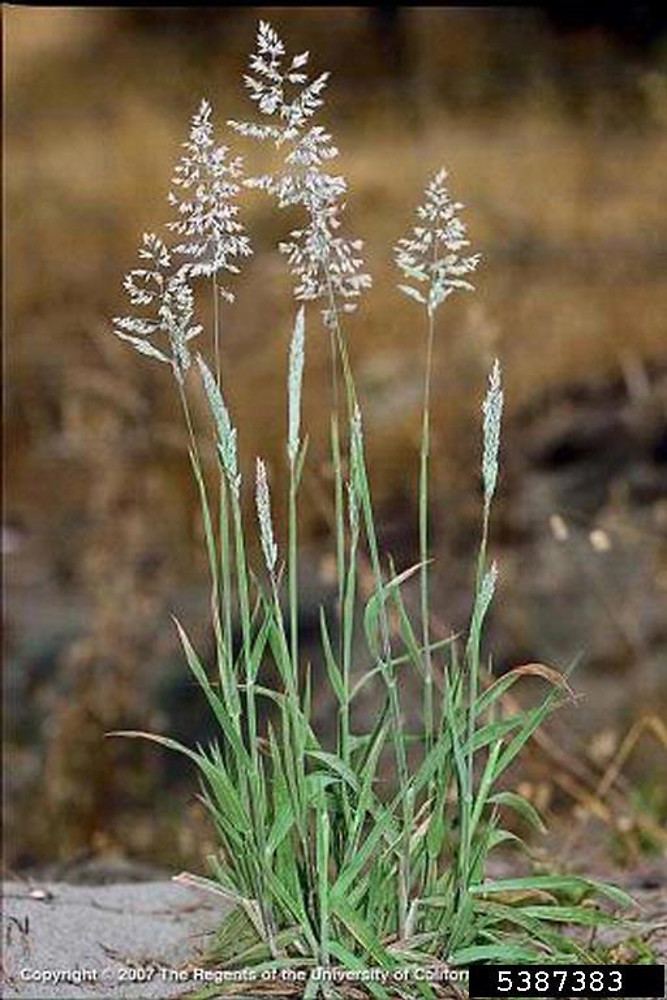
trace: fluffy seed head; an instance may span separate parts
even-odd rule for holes
[[[298,53],[288,60],[284,44],[274,29],[266,21],[260,21],[255,52],[250,57],[250,73],[244,77],[245,84],[263,119],[259,122],[229,122],[241,135],[268,142],[285,151],[281,172],[247,179],[248,186],[261,189],[275,197],[280,207],[302,206],[307,214],[307,225],[291,232],[290,239],[279,244],[295,279],[295,297],[302,301],[318,300],[324,302],[323,315],[328,326],[334,323],[334,302],[339,299],[344,311],[352,311],[362,291],[371,285],[371,277],[363,272],[362,241],[341,236],[342,213],[347,185],[344,177],[327,172],[323,167],[339,155],[330,134],[311,121],[323,103],[322,95],[329,76],[327,72],[310,79],[305,69],[309,60],[309,52]]]
[[[458,214],[465,207],[460,203],[452,200],[446,185],[447,171],[442,167],[426,186],[423,203],[417,207],[417,221],[410,236],[400,239],[395,246],[395,260],[398,267],[411,283],[398,285],[399,289],[425,306],[430,314],[434,313],[449,295],[456,290],[473,290],[473,286],[465,279],[465,275],[475,271],[481,258],[480,254],[461,256],[460,251],[469,245],[464,224]]]
[[[212,276],[219,272],[238,273],[240,259],[252,254],[250,242],[238,217],[239,207],[236,200],[241,189],[243,174],[243,162],[240,156],[230,158],[228,146],[216,145],[212,120],[212,109],[208,101],[202,100],[198,110],[193,116],[188,140],[183,143],[184,152],[174,170],[168,201],[176,210],[177,218],[167,226],[183,239],[173,249],[174,254],[185,259],[184,265],[192,276]],[[221,292],[230,302],[234,296],[226,289],[221,287]]]
[[[145,266],[131,270],[126,276],[123,285],[134,311],[133,315],[113,318],[115,335],[131,344],[140,353],[171,365],[177,380],[182,382],[191,364],[188,342],[201,332],[201,326],[194,323],[194,298],[187,274],[182,268],[174,269],[171,253],[162,239],[153,233],[144,233],[138,255]],[[160,338],[165,342],[166,350],[156,345],[153,338]]]

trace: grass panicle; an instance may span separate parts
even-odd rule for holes
[[[259,21],[256,48],[249,61],[250,72],[244,76],[245,86],[261,117],[259,121],[249,122],[228,121],[238,134],[254,140],[272,143],[283,155],[282,167],[278,172],[247,178],[247,185],[264,191],[273,196],[280,208],[301,206],[307,215],[304,226],[291,232],[288,239],[279,244],[280,251],[286,258],[295,282],[295,297],[301,301],[322,301],[324,321],[332,328],[336,321],[330,300],[332,291],[346,313],[353,311],[361,294],[371,285],[371,277],[363,271],[362,240],[342,235],[341,228],[347,184],[343,175],[329,173],[324,167],[338,157],[338,152],[331,135],[314,120],[324,102],[323,96],[330,74],[325,72],[311,79],[306,69],[311,55],[304,51],[288,59],[283,41],[269,22]]]
[[[240,220],[238,199],[243,179],[243,159],[239,156],[229,157],[229,147],[216,144],[212,119],[212,109],[209,101],[203,100],[192,119],[189,138],[183,145],[185,151],[175,166],[168,201],[176,212],[176,218],[166,226],[182,240],[173,247],[173,254],[183,259],[183,267],[194,277],[212,277],[223,271],[236,275],[239,271],[238,260],[252,253],[249,239]],[[218,286],[220,294],[229,301],[233,301],[233,293],[222,286]]]

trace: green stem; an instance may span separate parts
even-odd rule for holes
[[[483,517],[482,533],[477,562],[475,594],[475,603],[471,625],[471,631],[466,650],[466,662],[468,685],[467,724],[467,752],[464,801],[462,820],[462,877],[459,889],[459,911],[456,919],[459,924],[463,921],[470,904],[468,894],[473,872],[472,860],[474,832],[473,821],[473,813],[475,793],[474,766],[474,749],[473,744],[479,687],[480,661],[481,623],[477,621],[477,601],[484,578],[489,529],[490,511],[489,503],[485,502]]]
[[[283,618],[277,591],[274,584],[274,605],[286,651],[289,649],[288,691],[292,721],[294,732],[298,732],[301,711],[299,693],[299,646],[298,623],[298,537],[297,497],[298,487],[296,475],[296,459],[290,463],[288,530],[288,579],[290,627],[289,648],[284,638]],[[305,826],[305,764],[303,748],[299,747],[295,755],[298,778],[297,788],[299,796],[298,813],[298,825],[304,847],[306,843]],[[306,861],[308,857],[306,849]]]
[[[426,361],[424,383],[421,449],[420,454],[419,507],[420,569],[420,594],[422,637],[424,652],[424,682],[423,705],[426,755],[432,750],[434,730],[433,690],[433,673],[430,637],[428,548],[429,540],[428,506],[429,486],[430,430],[430,400],[433,360],[433,347],[435,322],[433,311],[429,309]]]
[[[234,661],[233,638],[232,611],[231,547],[228,486],[224,474],[221,469],[220,476],[219,501],[221,582],[222,602],[222,616],[223,634],[227,649],[228,662],[232,665]]]
[[[297,494],[298,486],[296,479],[296,457],[290,464],[289,478],[288,519],[288,579],[290,622],[290,652],[294,686],[298,691],[299,663],[298,608],[298,535]]]
[[[227,668],[232,660],[226,659],[225,646],[221,627],[219,609],[219,593],[220,585],[217,554],[208,501],[202,463],[185,389],[181,380],[177,379],[178,391],[189,439],[189,448],[193,469],[200,493],[200,497],[207,539],[207,552],[211,577],[211,590],[210,601],[217,656],[219,676],[222,690],[228,694],[226,681],[227,677]]]
[[[391,642],[377,538],[370,496],[370,489],[363,454],[363,445],[359,441],[358,469],[361,479],[362,504],[372,567],[380,599],[380,625],[382,654],[378,664],[385,682],[394,726],[394,746],[403,810],[404,827],[412,825],[408,799],[409,783],[409,772],[403,734],[403,725],[395,673],[391,665]],[[330,276],[325,266],[324,271],[327,284],[334,331],[345,383],[349,424],[353,423],[358,405],[357,395]],[[407,857],[403,850],[399,866],[399,936],[405,935],[409,902],[410,861],[408,840],[403,842],[407,847]]]
[[[255,679],[251,658],[251,619],[247,568],[240,501],[232,490],[232,508],[236,555],[236,566],[241,624],[243,657],[246,688],[246,695],[248,718],[248,739],[254,775],[256,774],[258,757],[256,707],[255,698]]]
[[[331,446],[334,477],[334,515],[336,530],[337,609],[338,627],[338,645],[339,663],[343,650],[343,631],[342,618],[344,607],[344,583],[346,571],[345,555],[344,502],[344,486],[338,413],[334,412],[331,419]]]
[[[349,766],[351,757],[350,742],[350,707],[351,679],[356,593],[356,572],[357,550],[359,535],[358,522],[351,528],[348,562],[347,580],[343,606],[343,619],[342,623],[343,643],[342,671],[343,677],[344,704],[341,708],[341,755],[345,763]],[[357,502],[351,498],[350,502]]]
[[[214,352],[216,381],[219,389],[221,384],[221,362],[220,339],[220,317],[218,287],[216,274],[214,273],[212,277],[213,311]]]
[[[219,520],[221,583],[219,590],[222,606],[222,624],[223,636],[226,647],[228,662],[232,664],[234,660],[233,643],[232,611],[231,550],[229,507],[228,489],[224,472],[220,468],[219,477]],[[215,372],[217,387],[221,388],[221,359],[220,336],[221,318],[217,278],[214,272],[212,280],[213,317]]]

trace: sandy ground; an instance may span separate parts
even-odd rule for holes
[[[105,1000],[140,1000],[180,998],[205,985],[203,956],[209,936],[225,913],[224,903],[215,897],[165,880],[105,885],[75,885],[58,882],[6,882],[3,889],[2,940],[2,998],[19,997],[29,1000]],[[616,879],[636,899],[635,930],[612,929],[599,935],[598,943],[612,946],[611,961],[631,964],[639,959],[631,940],[640,938],[652,947],[655,961],[667,963],[667,864],[661,862]],[[89,973],[88,981],[78,983],[61,977],[75,971]],[[45,973],[61,973],[60,982],[44,981]]]
[[[2,924],[2,996],[48,1000],[96,998],[172,998],[189,991],[194,985],[191,970],[185,982],[168,982],[170,971],[195,967],[206,943],[206,936],[215,928],[224,912],[224,902],[167,881],[99,886],[74,886],[61,883],[40,884],[32,887],[22,883],[6,883],[4,889]],[[74,972],[89,972],[96,980],[77,984],[70,981],[44,983],[35,979],[49,972]]]

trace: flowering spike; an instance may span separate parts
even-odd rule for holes
[[[333,308],[336,299],[342,300],[344,311],[352,311],[362,291],[371,285],[370,276],[362,271],[362,241],[339,235],[347,185],[344,177],[328,173],[322,166],[339,155],[330,134],[311,121],[323,104],[322,95],[330,74],[323,73],[310,80],[305,70],[310,55],[305,51],[287,61],[285,45],[268,22],[260,21],[255,52],[250,58],[250,73],[243,78],[250,96],[267,122],[228,122],[239,134],[262,141],[272,141],[277,149],[286,149],[282,172],[247,179],[246,185],[264,190],[276,198],[280,207],[301,205],[306,211],[309,220],[304,227],[290,232],[288,240],[279,244],[295,279],[295,296],[299,301],[324,300],[323,316],[329,326],[334,322]]]
[[[483,405],[483,458],[482,467],[484,486],[485,505],[488,509],[495,491],[498,473],[498,462],[503,402],[503,393],[501,383],[501,369],[499,361],[495,359],[489,378],[488,390]]]
[[[185,266],[192,276],[212,276],[219,272],[238,273],[238,260],[252,254],[250,242],[238,217],[239,207],[235,200],[241,189],[243,174],[243,162],[240,156],[229,159],[229,149],[225,146],[216,146],[212,119],[212,109],[208,101],[202,100],[198,110],[192,118],[188,140],[183,143],[184,152],[175,167],[168,201],[176,210],[177,218],[166,225],[183,240],[174,247],[173,254],[186,259]],[[234,296],[224,287],[220,292],[230,301]]]
[[[413,228],[412,235],[399,240],[395,247],[395,260],[398,267],[412,284],[398,286],[400,290],[425,306],[431,315],[454,290],[473,290],[473,286],[464,276],[475,271],[482,255],[461,256],[460,251],[469,245],[466,235],[466,227],[457,214],[465,207],[460,203],[451,200],[446,184],[447,172],[442,167],[426,187],[423,204],[417,207],[417,223]]]
[[[498,577],[498,572],[497,563],[494,561],[491,566],[483,576],[477,600],[477,606],[475,610],[475,614],[480,626],[486,616],[494,596]]]
[[[218,441],[218,449],[224,471],[234,496],[238,499],[240,491],[241,477],[238,467],[237,440],[237,433],[232,423],[220,389],[215,379],[201,356],[197,354],[197,360],[201,375],[204,388],[216,426]]]
[[[137,311],[134,315],[114,318],[114,332],[141,353],[172,365],[177,381],[182,382],[191,364],[188,342],[201,332],[201,326],[193,323],[194,311],[194,298],[185,270],[173,270],[171,253],[164,242],[153,233],[144,233],[138,255],[147,266],[131,270],[126,276],[123,284],[131,304]],[[150,338],[163,334],[169,346],[170,356],[156,346]]]
[[[256,492],[255,496],[261,543],[267,569],[272,578],[274,577],[278,551],[274,536],[271,511],[270,493],[266,466],[262,459],[256,458]]]
[[[300,440],[301,398],[304,362],[305,358],[305,308],[301,306],[296,317],[290,350],[288,384],[288,457],[291,465],[296,461]]]

